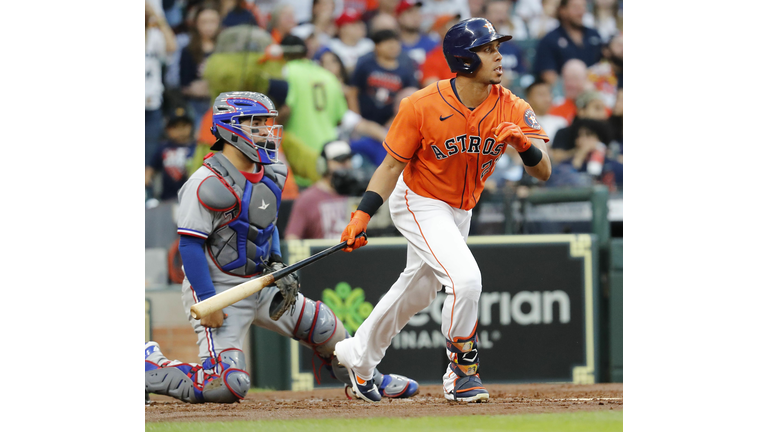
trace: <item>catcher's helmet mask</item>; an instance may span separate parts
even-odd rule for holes
[[[217,140],[210,149],[215,151],[222,150],[225,141],[235,147],[251,160],[263,164],[272,164],[278,161],[277,151],[282,141],[282,125],[275,125],[274,121],[278,114],[272,101],[266,96],[260,93],[252,92],[226,92],[220,94],[213,103],[213,126],[211,130]],[[260,126],[249,126],[258,118],[265,118],[267,124]]]
[[[455,73],[473,74],[480,68],[482,61],[476,52],[484,46],[495,41],[504,42],[510,40],[512,36],[497,33],[494,26],[486,18],[470,18],[459,22],[450,28],[446,34],[443,43],[443,53],[451,71]]]

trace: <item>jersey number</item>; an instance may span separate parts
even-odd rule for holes
[[[482,165],[483,170],[481,174],[481,179],[484,179],[486,175],[487,175],[496,159],[495,159],[488,161]]]
[[[324,83],[313,83],[312,93],[313,103],[316,111],[324,111],[327,105],[327,96],[325,88]]]

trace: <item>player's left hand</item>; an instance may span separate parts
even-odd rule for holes
[[[366,231],[367,225],[371,218],[371,216],[364,212],[357,209],[352,215],[350,222],[342,233],[341,242],[347,242],[347,247],[343,249],[346,252],[350,252],[367,244],[367,236],[356,237]]]
[[[497,141],[505,142],[513,147],[520,153],[529,149],[532,144],[526,135],[525,135],[517,124],[510,122],[503,122],[497,126],[494,132],[496,136]]]
[[[295,305],[300,287],[299,279],[297,274],[293,272],[276,281],[275,284],[279,290],[274,296],[269,307],[270,318],[276,322],[287,310]],[[286,267],[282,262],[276,261],[270,263],[270,266],[264,274],[272,273]]]

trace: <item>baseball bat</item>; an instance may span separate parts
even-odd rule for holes
[[[338,244],[300,261],[275,272],[256,278],[251,279],[247,281],[196,304],[191,307],[190,312],[193,318],[200,319],[214,312],[222,309],[244,299],[270,285],[287,275],[345,248],[347,242],[342,242]],[[362,232],[357,238],[363,237],[367,238],[366,232]]]

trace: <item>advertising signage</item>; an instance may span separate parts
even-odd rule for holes
[[[479,302],[478,325],[480,364],[479,372],[484,382],[555,382],[594,383],[597,348],[596,284],[597,256],[594,236],[587,234],[563,235],[505,236],[470,236],[468,243],[482,273],[483,291]],[[373,239],[366,246],[351,253],[337,253],[299,271],[301,290],[308,298],[324,301],[342,321],[352,335],[405,268],[407,243],[403,238]],[[447,294],[442,290],[429,306],[415,315],[394,339],[378,369],[383,373],[403,374],[422,383],[440,383],[448,363],[444,336],[440,333],[441,310]],[[335,244],[332,240],[286,241],[289,262],[296,262]],[[312,352],[293,343],[291,355],[298,363],[293,379],[306,385],[313,373]],[[324,369],[320,375],[322,384],[339,385]],[[315,360],[315,370],[321,369],[322,362]]]

